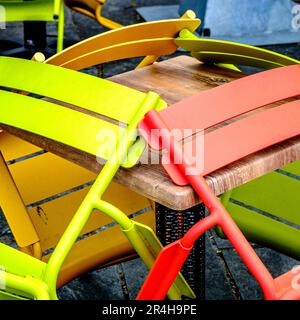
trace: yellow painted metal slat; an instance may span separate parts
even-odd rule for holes
[[[94,180],[96,176],[95,174],[81,167],[55,155],[50,153],[46,153],[30,159],[20,162],[14,164],[9,167],[21,195],[26,205],[34,203],[73,188]]]
[[[23,157],[23,156],[32,154],[33,153],[40,151],[41,149],[23,140],[16,137],[5,132],[0,132],[0,149],[6,161],[14,160],[14,159]]]
[[[42,249],[44,251],[55,246],[69,223],[73,215],[79,207],[89,189],[88,187],[81,190],[77,191],[30,209],[29,212],[30,216],[40,238]],[[150,202],[145,198],[116,183],[112,183],[108,189],[104,196],[104,200],[114,204],[122,210],[128,215],[135,213],[150,207]],[[102,214],[98,211],[94,210],[84,229],[82,230],[81,234],[85,234],[98,229],[113,222],[107,215]],[[117,245],[116,240],[113,244]]]
[[[115,226],[91,236],[80,241],[75,244],[65,262],[58,280],[58,285],[59,287],[68,282],[80,274],[82,274],[90,270],[98,268],[101,266],[127,260],[129,256],[130,258],[137,254],[130,243],[122,232],[119,226]],[[153,211],[150,211],[133,219],[149,226],[155,230],[155,216]],[[43,257],[44,262],[49,259],[50,255]]]

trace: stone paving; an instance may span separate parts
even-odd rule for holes
[[[206,298],[211,300],[256,299],[262,299],[262,294],[260,289],[238,257],[236,252],[228,242],[220,239],[212,231],[207,233],[206,250]],[[113,299],[134,299],[146,275],[146,268],[139,259],[89,273],[71,282],[59,291],[59,296],[63,299],[100,299],[104,300]],[[142,21],[140,17],[136,14],[135,7],[142,5],[169,4],[175,4],[179,1],[165,0],[138,0],[134,1],[126,0],[108,0],[103,14],[123,24],[130,24]],[[66,34],[65,38],[67,44],[73,43],[104,31],[106,30],[91,19],[66,9]],[[274,276],[283,273],[299,263],[299,262],[268,249],[255,246],[257,253],[270,269]],[[102,74],[107,77],[133,69],[137,62],[136,58],[127,61],[104,64],[103,70],[99,67],[92,68],[87,71],[94,75]],[[0,30],[0,39],[12,39],[22,41],[22,23],[9,24],[7,31]],[[11,233],[1,213],[0,220],[0,241],[10,245],[15,246]],[[269,48],[296,58],[300,59],[299,45],[295,45],[271,46]],[[52,34],[54,26],[50,26],[48,32]]]

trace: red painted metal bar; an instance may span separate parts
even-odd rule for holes
[[[181,123],[181,111],[177,116],[172,107],[160,113],[150,111],[140,125],[142,135],[147,139],[151,136],[152,129],[160,129],[159,135],[162,145],[168,152],[168,158],[171,162],[166,167],[169,172],[172,167],[175,182],[180,181],[191,185],[209,210],[210,215],[196,224],[179,240],[165,247],[161,252],[142,288],[137,299],[163,299],[186,259],[196,240],[206,231],[216,225],[221,227],[248,268],[260,285],[266,299],[285,299],[289,298],[300,299],[300,290],[292,286],[292,273],[288,272],[274,280],[270,273],[241,232],[219,200],[207,184],[203,174],[198,172],[194,161],[185,150],[180,142],[172,136],[172,130],[174,123],[174,117],[178,117],[176,122]],[[271,145],[300,134],[300,101],[294,101],[272,109],[264,110],[247,118],[242,119],[227,126],[205,135],[205,152],[211,153],[204,159],[210,164],[204,168],[206,173],[226,164]],[[194,117],[199,120],[204,118],[202,110],[198,109],[198,114],[194,113]],[[147,141],[151,145],[158,145],[158,136],[152,140]],[[235,89],[242,80],[239,80],[234,83]],[[277,83],[281,73],[272,81]],[[232,93],[230,83],[226,89]],[[174,159],[181,159],[181,163],[175,163]],[[220,103],[222,104],[222,97],[218,97]],[[173,117],[167,115],[168,110]],[[286,79],[280,79],[283,84]],[[215,158],[221,158],[215,162]],[[186,174],[189,168],[190,173]],[[291,67],[286,67],[284,71]],[[164,112],[164,117],[160,116]],[[190,122],[195,123],[194,119]],[[205,114],[210,117],[209,113]]]

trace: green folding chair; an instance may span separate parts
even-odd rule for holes
[[[4,16],[5,22],[32,21],[58,22],[57,41],[57,53],[63,49],[64,31],[64,2],[61,0],[9,0],[1,0],[0,5],[4,8],[5,14]]]
[[[31,132],[107,160],[99,175],[64,233],[47,263],[41,261],[1,244],[0,249],[0,264],[4,269],[4,277],[7,283],[1,294],[11,298],[18,297],[44,299],[56,299],[56,283],[59,272],[67,256],[94,209],[99,210],[110,217],[119,224],[123,232],[149,269],[162,247],[153,230],[146,226],[129,219],[122,211],[101,198],[121,165],[125,167],[131,167],[136,163],[144,149],[145,145],[142,139],[137,139],[137,125],[147,111],[154,108],[160,110],[166,106],[159,96],[150,92],[146,94],[105,80],[70,70],[36,62],[13,58],[0,57],[0,99],[1,103],[0,120],[2,124],[8,125]],[[169,298],[178,299],[183,296],[194,297],[193,293],[180,273],[175,283],[169,292]],[[59,101],[89,111],[81,112],[55,103]],[[128,127],[120,126],[105,120],[106,118],[120,121]],[[55,102],[44,101],[36,97],[43,96],[53,99]],[[23,91],[34,94],[34,96],[18,94]],[[90,112],[101,114],[101,118],[92,116]],[[12,93],[11,89],[18,90]],[[96,138],[103,137],[102,141]]]
[[[265,70],[288,65],[299,64],[298,60],[289,57],[272,51],[257,47],[233,42],[221,40],[203,38],[199,38],[188,30],[182,30],[179,36],[174,42],[179,46],[190,52],[192,56],[204,63],[222,65],[234,65],[249,66],[263,69]]]
[[[236,223],[249,241],[268,247],[299,260],[300,260],[300,220],[299,209],[300,201],[298,195],[300,191],[300,160],[293,163],[273,172],[223,194],[221,198],[222,202]],[[269,69],[296,64],[300,64],[300,61],[278,53],[261,48],[227,41],[223,41],[211,39],[200,39],[187,30],[183,30],[180,35],[176,40],[176,44],[191,52],[192,56],[205,63],[214,64],[223,66],[229,64],[254,67],[262,69]],[[221,228],[217,227],[217,234],[223,238],[227,238]]]

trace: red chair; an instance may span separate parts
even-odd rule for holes
[[[169,288],[182,267],[196,240],[209,229],[217,225],[221,227],[248,268],[260,285],[266,299],[300,299],[300,284],[294,281],[296,275],[293,270],[274,279],[266,267],[260,259],[207,183],[204,176],[224,166],[258,151],[300,134],[300,101],[298,100],[275,106],[271,108],[261,108],[285,99],[295,97],[300,94],[300,65],[281,68],[250,76],[201,93],[176,104],[160,112],[150,111],[139,125],[141,134],[148,142],[151,148],[159,150],[165,150],[162,160],[162,165],[174,182],[179,185],[185,185],[190,184],[206,206],[210,213],[206,218],[196,224],[179,240],[165,247],[161,252],[149,274],[137,298],[138,300],[164,299]],[[244,115],[224,126],[212,127],[223,122]],[[201,131],[210,128],[214,130],[209,130],[201,139]],[[246,114],[255,110],[260,112]]]

